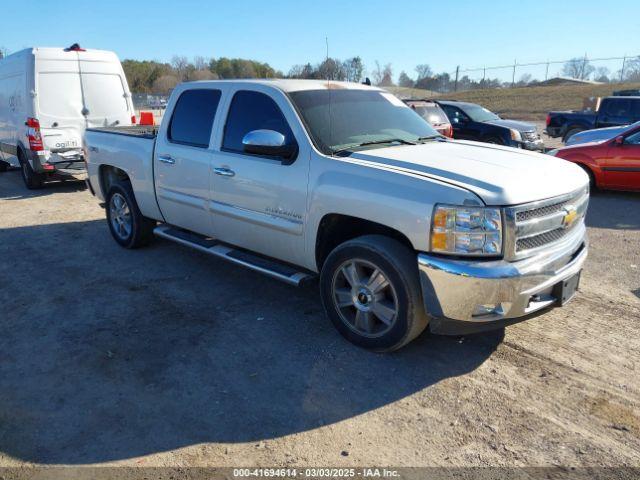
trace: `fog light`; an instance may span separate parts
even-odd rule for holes
[[[473,317],[492,316],[504,316],[510,304],[504,303],[497,304],[493,304],[477,305],[474,310],[472,314]]]

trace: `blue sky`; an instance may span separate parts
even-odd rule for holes
[[[391,63],[396,76],[403,70],[413,77],[415,64],[429,63],[435,71],[453,71],[458,64],[466,68],[508,64],[517,59],[520,63],[568,58],[576,56],[605,57],[640,53],[640,0],[618,0],[611,2],[592,0],[546,0],[474,1],[468,0],[408,1],[309,1],[301,0],[241,1],[179,1],[173,0],[137,1],[3,0],[3,26],[0,32],[0,45],[12,51],[31,46],[66,46],[76,41],[87,47],[114,50],[121,58],[148,59],[169,61],[173,55],[242,57],[264,61],[285,72],[294,64],[322,61],[326,52],[325,37],[329,37],[329,54],[340,59],[360,54],[368,68],[372,68],[377,59],[381,64]]]

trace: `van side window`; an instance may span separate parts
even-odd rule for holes
[[[168,138],[170,142],[204,148],[208,148],[215,115],[221,95],[221,90],[201,89],[194,89],[183,92],[177,100],[168,129]]]
[[[235,152],[243,152],[242,138],[248,133],[254,130],[264,129],[276,131],[284,135],[286,144],[294,144],[295,140],[292,132],[282,112],[273,99],[263,93],[252,91],[239,91],[234,96],[229,110],[225,127],[222,149]]]

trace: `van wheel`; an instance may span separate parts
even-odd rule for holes
[[[21,171],[22,177],[26,187],[31,190],[43,188],[46,175],[39,173],[35,172],[28,161],[21,152],[18,155],[21,167]]]
[[[381,235],[367,235],[345,242],[332,251],[323,265],[320,278],[321,297],[326,313],[340,333],[348,340],[358,346],[375,351],[386,352],[397,350],[418,336],[428,325],[428,317],[423,306],[416,255],[412,250],[395,240]]]
[[[153,237],[153,230],[156,224],[154,220],[145,217],[141,214],[131,187],[130,182],[114,183],[109,190],[106,199],[106,216],[109,228],[112,235],[116,242],[125,248],[131,249],[141,247],[149,244]]]
[[[486,142],[487,143],[499,145],[504,145],[504,141],[501,139],[497,137],[490,137],[485,140]]]
[[[9,166],[9,164],[5,162],[0,160],[0,172],[5,172],[8,170]]]

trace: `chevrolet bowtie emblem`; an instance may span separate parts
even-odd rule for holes
[[[574,224],[578,217],[578,213],[576,208],[572,205],[567,205],[564,209],[566,213],[562,220],[562,225],[564,228],[568,228]]]

